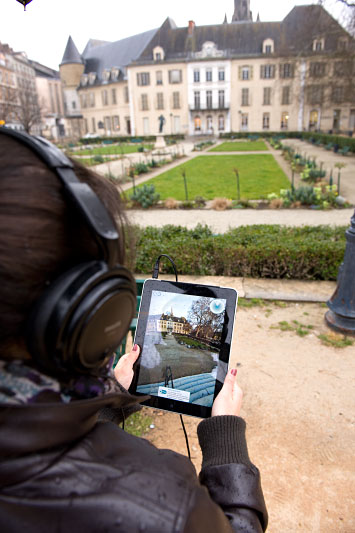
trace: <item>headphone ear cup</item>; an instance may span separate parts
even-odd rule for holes
[[[92,372],[104,364],[124,338],[135,312],[136,302],[136,285],[132,274],[126,269],[118,265],[111,270],[104,261],[92,261],[74,267],[55,280],[44,292],[36,303],[27,323],[27,346],[34,360],[49,373]]]

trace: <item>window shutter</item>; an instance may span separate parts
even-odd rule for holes
[[[253,66],[252,65],[250,66],[249,67],[250,78],[248,79],[252,80],[253,78]]]
[[[243,79],[242,78],[242,68],[243,67],[239,66],[239,80]]]
[[[260,78],[263,78],[261,79],[265,78],[265,67],[266,66],[262,65],[260,67]]]

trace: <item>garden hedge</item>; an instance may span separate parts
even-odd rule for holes
[[[131,143],[156,142],[156,136],[96,136],[98,137],[86,138],[81,138],[79,141],[80,143],[85,145],[90,144],[90,145],[94,144],[103,143],[110,141],[113,143]],[[165,142],[173,141],[184,140],[186,135],[180,134],[172,134],[170,135],[164,135]]]
[[[192,275],[205,275],[313,280],[336,280],[339,267],[343,259],[345,248],[345,227],[318,226],[314,227],[305,226],[295,228],[276,225],[264,225],[244,226],[233,229],[223,234],[215,234],[206,226],[197,226],[193,231],[180,226],[167,225],[161,228],[149,227],[145,228],[133,227],[136,245],[133,266],[137,273],[150,273],[157,257],[164,252],[174,258],[179,274]],[[163,260],[161,264],[162,273],[172,273],[171,266]]]
[[[268,139],[273,137],[286,138],[296,138],[311,142],[315,142],[319,141],[322,145],[326,146],[330,143],[334,145],[338,145],[339,148],[349,147],[350,151],[355,153],[355,138],[348,136],[339,135],[314,132],[294,132],[290,131],[278,132],[262,131],[264,132],[257,132],[253,133],[249,132],[235,132],[221,133],[219,137],[222,139],[232,139],[253,138],[257,136]]]

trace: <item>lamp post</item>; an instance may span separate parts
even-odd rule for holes
[[[336,290],[327,303],[329,310],[325,315],[325,320],[328,326],[333,329],[344,334],[348,334],[355,335],[355,210],[351,220],[351,224],[346,233],[346,246],[344,260],[339,269],[337,284]]]

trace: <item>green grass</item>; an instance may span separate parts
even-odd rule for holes
[[[290,188],[290,182],[271,154],[263,154],[259,155],[252,155],[200,156],[161,174],[149,181],[160,195],[161,200],[171,197],[181,201],[185,200],[184,182],[181,171],[186,170],[187,185],[189,200],[197,196],[202,196],[208,200],[216,197],[237,198],[237,187],[234,169],[238,168],[240,179],[241,199],[257,199],[264,198],[270,193],[274,192],[278,194],[281,188]],[[131,189],[128,194],[132,193]]]
[[[113,155],[111,154],[118,155],[125,154],[134,153],[138,152],[139,145],[121,144],[123,145],[101,146],[96,148],[90,149],[84,148],[86,149],[77,150],[69,152],[69,155],[75,156],[82,155]],[[150,150],[154,147],[150,144],[145,144],[143,148]]]
[[[149,428],[153,421],[153,418],[150,416],[144,408],[142,411],[135,413],[128,418],[125,423],[125,428],[126,432],[136,436],[140,437],[146,434],[149,430]]]
[[[250,141],[248,142],[225,142],[222,144],[208,150],[210,152],[214,152],[245,151],[267,151],[268,149],[267,145],[262,141]]]

